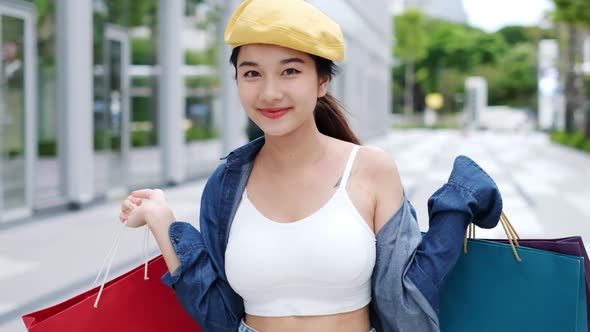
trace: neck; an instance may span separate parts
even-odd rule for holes
[[[313,121],[310,125],[305,124],[290,134],[282,136],[272,136],[266,135],[264,145],[260,152],[262,158],[268,162],[271,167],[287,171],[290,170],[300,169],[319,160],[324,155],[327,141],[326,136],[320,133]]]

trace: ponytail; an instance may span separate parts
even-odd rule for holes
[[[316,125],[321,133],[334,138],[360,145],[360,141],[349,126],[342,106],[338,100],[329,93],[328,93],[323,97],[319,98],[314,112]]]

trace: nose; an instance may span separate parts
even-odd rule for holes
[[[261,101],[262,101],[266,104],[272,105],[273,103],[282,99],[283,95],[281,88],[279,83],[272,79],[267,79],[264,83],[260,96]]]

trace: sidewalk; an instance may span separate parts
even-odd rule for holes
[[[92,283],[117,233],[121,228],[118,216],[122,199],[115,200],[79,211],[68,212],[10,228],[0,232],[0,332],[20,332],[26,330],[20,318],[23,314],[38,310],[58,303],[91,288]],[[204,179],[164,190],[178,220],[182,220],[197,225],[201,194],[206,181]],[[142,263],[144,228],[138,229],[126,228],[121,238],[121,244],[110,273],[109,279],[121,274]],[[152,236],[150,240],[150,257],[158,256],[159,250]]]

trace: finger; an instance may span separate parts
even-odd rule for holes
[[[134,196],[131,195],[127,197],[127,201],[128,200],[135,204],[139,206],[140,204],[141,206],[142,199],[134,197]]]
[[[123,204],[124,206],[122,210],[124,212],[128,214],[136,208],[137,208],[137,206],[129,201],[127,200],[125,200]]]
[[[127,211],[131,208],[128,205],[129,200],[124,200],[121,204],[121,212],[129,212]]]
[[[123,212],[121,212],[119,216],[119,218],[121,222],[125,222],[128,218],[128,215]]]
[[[131,212],[138,208],[138,206],[133,203],[129,201],[127,201],[127,206],[130,212]]]
[[[151,189],[140,189],[142,190],[137,190],[132,192],[131,195],[134,197],[138,198],[149,199],[153,192],[153,190]]]

